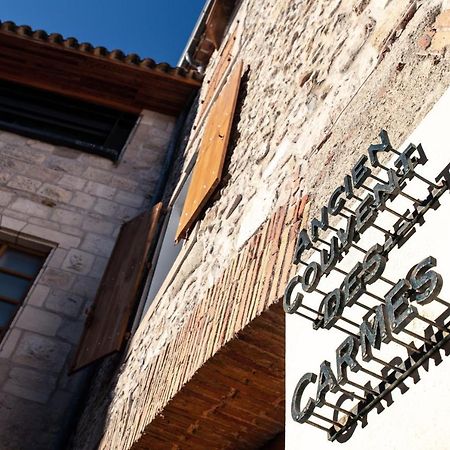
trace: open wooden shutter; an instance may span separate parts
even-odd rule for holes
[[[238,50],[237,42],[238,34],[236,29],[229,37],[225,45],[221,51],[217,65],[209,78],[205,80],[207,85],[207,89],[204,95],[200,100],[200,105],[196,120],[197,126],[204,113],[207,109],[211,100],[216,92],[219,85],[224,75],[228,69],[232,61]]]
[[[86,321],[85,328],[78,347],[71,371],[75,371],[107,355],[117,351],[121,348],[129,320],[135,304],[138,291],[150,247],[157,232],[159,218],[163,205],[159,203],[151,211],[143,213],[123,225],[103,276],[91,311]]]
[[[207,201],[220,181],[234,115],[239,89],[243,63],[239,62],[234,69],[210,111],[206,124],[197,159],[183,209],[176,235],[176,241],[184,237],[198,216]]]
[[[232,11],[234,4],[234,0],[214,0],[212,7],[208,16],[206,19],[206,38],[213,44],[216,49],[218,49],[220,45]]]

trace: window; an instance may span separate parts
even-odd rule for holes
[[[148,292],[146,296],[141,315],[139,321],[145,316],[145,314],[156,297],[161,287],[165,281],[175,262],[183,246],[182,242],[175,243],[176,231],[179,223],[189,184],[190,184],[192,172],[183,184],[181,189],[167,213],[160,235],[159,249],[157,249],[157,255],[155,255],[155,264]]]
[[[130,318],[136,310],[136,302],[142,287],[142,281],[146,273],[148,256],[151,251],[159,229],[159,221],[163,204],[159,203],[149,211],[144,212],[122,225],[120,232],[99,286],[94,302],[85,323],[85,327],[72,364],[71,372],[78,370],[104,357],[121,349],[130,327]]]
[[[73,99],[60,95],[6,81],[0,79],[0,128],[11,132],[57,144],[72,147],[112,159],[117,160],[137,120],[137,116],[101,106]]]
[[[36,251],[26,250],[20,247],[4,243],[0,243],[0,339],[3,337],[19,308],[22,304],[35,279],[43,265],[47,255]]]

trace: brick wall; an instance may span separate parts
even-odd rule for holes
[[[42,270],[8,332],[0,345],[0,424],[1,436],[0,449],[55,449],[65,423],[74,409],[85,377],[83,373],[68,378],[67,369],[84,324],[85,311],[92,301],[121,225],[147,207],[158,183],[167,145],[174,123],[172,118],[152,112],[145,112],[119,163],[72,149],[56,146],[4,132],[0,132],[0,238],[29,244],[40,241],[50,241],[52,250]]]
[[[100,414],[95,401],[91,402],[80,424],[74,448],[89,448],[82,436],[90,435],[91,440],[105,431],[108,436],[126,440],[130,429],[122,427],[118,432],[116,424],[123,418],[140,413],[132,395],[140,389],[139,379],[143,361],[163,360],[163,356],[191,316],[207,298],[208,289],[215,285],[243,246],[275,210],[286,204],[291,196],[302,191],[310,194],[310,217],[314,217],[335,188],[359,157],[367,151],[367,142],[375,142],[381,128],[387,128],[394,146],[403,141],[450,85],[449,55],[447,51],[423,51],[417,42],[430,28],[438,30],[438,17],[446,11],[441,0],[422,2],[378,0],[299,0],[288,2],[277,0],[243,0],[229,32],[239,29],[236,57],[242,59],[247,70],[238,104],[238,112],[233,130],[224,180],[191,236],[192,248],[176,277],[144,319],[124,359],[124,363],[111,388],[112,403],[95,433],[89,418]],[[204,124],[201,120],[190,134],[184,157],[184,171],[199,146]],[[206,72],[207,81],[218,61],[218,55],[214,55]],[[223,311],[217,311],[211,321],[224,321]],[[202,364],[201,360],[193,363],[192,371]],[[154,370],[150,362],[145,370]],[[204,83],[202,97],[207,87]],[[140,351],[145,345],[145,355]]]

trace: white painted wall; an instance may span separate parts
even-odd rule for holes
[[[398,449],[430,449],[437,450],[450,448],[450,428],[448,424],[450,413],[450,357],[446,358],[437,368],[431,360],[429,373],[420,368],[421,381],[415,386],[410,378],[406,383],[410,389],[402,396],[399,390],[393,392],[394,403],[378,415],[374,410],[368,415],[368,427],[359,426],[347,443],[328,442],[326,433],[309,425],[296,423],[292,420],[290,411],[293,392],[300,377],[307,372],[319,373],[319,366],[323,360],[329,360],[335,372],[335,350],[347,335],[339,331],[313,330],[310,322],[296,315],[286,315],[286,448],[290,450],[310,448],[317,450],[337,448],[345,450]],[[436,271],[442,275],[444,282],[440,297],[450,302],[450,194],[446,193],[442,198],[442,206],[436,211],[430,210],[425,216],[426,222],[401,249],[395,249],[390,253],[388,263],[383,275],[395,282],[404,277],[412,266],[428,256],[433,255],[438,261]],[[418,172],[432,180],[450,162],[449,139],[450,91],[449,89],[399,150],[403,150],[409,143],[422,144],[429,159],[427,165],[418,167]],[[375,242],[383,242],[382,234],[370,228],[357,245],[367,249]],[[340,285],[343,276],[332,272],[328,278],[320,281],[319,288],[327,292]],[[394,343],[383,345],[378,355],[384,359],[397,355],[405,357],[405,352]],[[426,192],[425,185],[419,182],[410,182],[404,192],[422,198]],[[338,266],[346,270],[362,259],[363,255],[352,251]],[[358,306],[345,310],[345,315],[360,324],[362,315]],[[389,289],[388,284],[378,281],[368,289],[383,296]],[[434,302],[417,309],[424,315],[434,316],[439,306]],[[304,394],[302,406],[306,404],[307,399],[316,397],[316,385],[310,385]],[[393,216],[384,213],[376,223],[388,226],[393,223]],[[320,304],[321,296],[314,294],[306,294],[305,299],[311,304]],[[406,204],[401,198],[390,205],[399,212],[403,212]],[[350,373],[350,378],[368,381],[370,376]],[[419,330],[423,329],[422,322],[415,320],[408,328]],[[315,411],[331,417],[331,410],[325,407]],[[382,368],[375,363],[371,363],[374,370]],[[336,188],[342,181],[336,180]],[[328,394],[330,400],[336,394]],[[385,127],[389,133],[389,122]],[[347,384],[346,389],[352,390]]]

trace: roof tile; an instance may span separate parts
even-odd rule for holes
[[[107,59],[121,62],[125,64],[142,68],[163,72],[172,75],[198,80],[202,80],[202,75],[194,69],[187,70],[180,67],[174,67],[164,62],[157,64],[152,59],[148,58],[143,59],[138,55],[134,53],[126,55],[121,49],[116,49],[111,51],[101,46],[95,47],[90,43],[85,42],[80,44],[77,39],[73,37],[65,38],[59,33],[48,33],[43,30],[33,30],[30,26],[24,25],[18,26],[12,21],[0,22],[0,33],[12,33],[18,36],[53,45],[58,45],[63,48],[90,54],[94,56]]]

